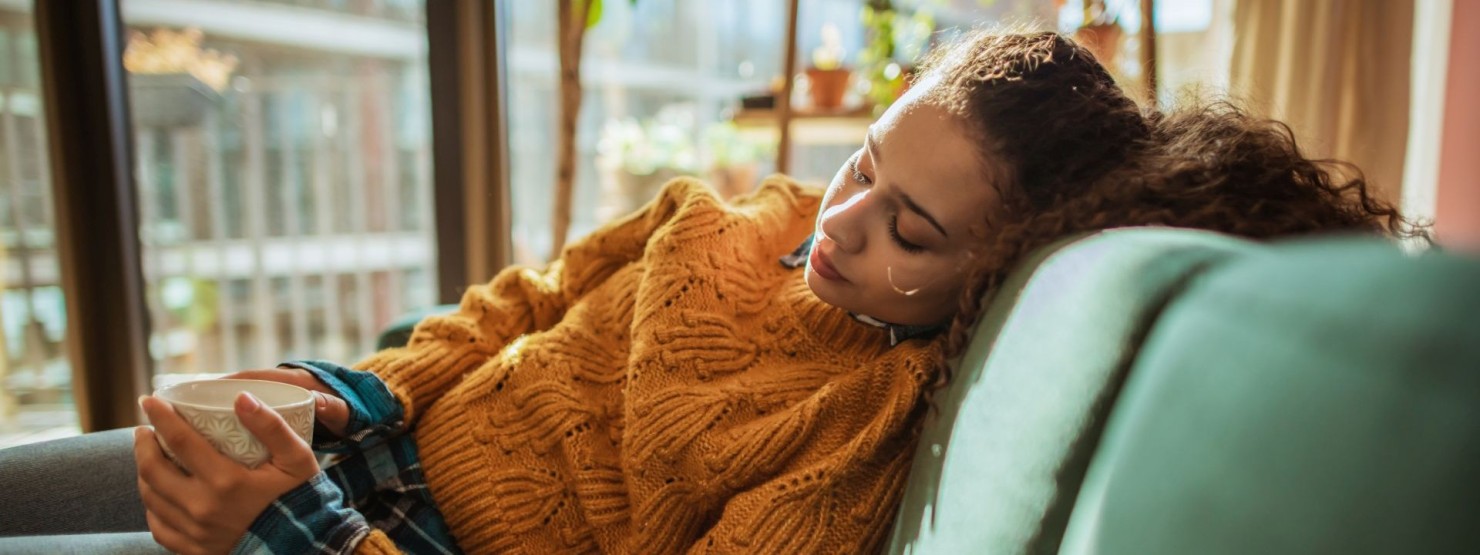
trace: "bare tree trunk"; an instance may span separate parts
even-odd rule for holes
[[[560,119],[558,131],[557,160],[552,236],[553,242],[551,259],[558,257],[565,244],[571,220],[576,172],[577,134],[577,124],[582,101],[580,70],[582,43],[587,26],[588,0],[559,0],[558,15],[558,37],[560,104]]]

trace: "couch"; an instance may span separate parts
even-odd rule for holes
[[[886,550],[889,554],[1109,554],[1480,553],[1480,306],[1480,262],[1434,251],[1413,255],[1388,242],[1367,238],[1327,238],[1263,245],[1199,231],[1141,228],[1106,231],[1067,239],[1040,250],[1019,266],[988,305],[949,385],[935,395]],[[423,314],[415,314],[386,330],[381,346],[400,345]]]

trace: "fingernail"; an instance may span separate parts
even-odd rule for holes
[[[145,400],[148,396],[146,395],[142,395],[137,398],[137,404],[142,408]]]
[[[322,410],[327,408],[327,399],[325,395],[320,392],[315,391],[311,393],[315,398],[315,405],[317,410]]]
[[[248,412],[257,412],[261,407],[261,402],[248,392],[242,392],[239,396],[238,402],[242,405],[242,408]]]

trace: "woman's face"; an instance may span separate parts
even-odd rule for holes
[[[806,282],[819,299],[841,308],[896,324],[929,325],[944,323],[955,313],[970,263],[969,250],[984,239],[988,215],[998,207],[998,197],[987,176],[1003,174],[998,168],[985,167],[977,143],[966,134],[960,118],[926,101],[929,82],[916,85],[870,128],[866,142],[840,169],[826,192],[816,224],[816,239],[807,265]]]

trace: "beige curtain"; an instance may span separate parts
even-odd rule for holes
[[[1400,197],[1408,129],[1410,65],[1414,7],[1414,0],[1236,0],[1234,11],[1234,49],[1230,73],[1230,91],[1291,126],[1307,156],[1339,159],[1355,163],[1388,201],[1397,201]]]

